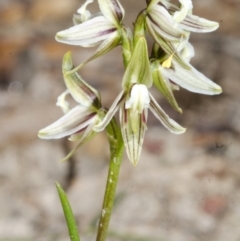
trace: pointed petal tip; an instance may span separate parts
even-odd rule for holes
[[[218,85],[217,84],[215,88],[215,92],[216,96],[217,94],[221,94],[222,92],[222,88]]]
[[[38,132],[38,138],[47,140],[52,139],[57,139],[59,138],[55,138],[51,135],[49,135],[49,131],[45,129],[48,129],[46,128],[42,129]]]
[[[219,27],[220,26],[218,22],[213,21],[209,21],[209,27],[208,25],[209,29],[208,31],[206,30],[208,32],[211,32],[217,30]]]
[[[66,37],[66,36],[60,32],[58,32],[55,36],[55,40],[60,43],[61,43],[72,45],[70,44],[72,43],[65,39]]]
[[[202,29],[202,33],[207,33],[215,31],[219,28],[219,23],[215,22],[212,22],[215,24],[211,24],[213,25],[207,27],[204,29]]]
[[[65,36],[63,33],[63,31],[59,31],[61,32],[57,32],[55,36],[55,40],[59,42],[60,42],[63,37]]]
[[[182,134],[186,132],[187,128],[185,128],[181,126],[173,120],[171,118],[169,121],[172,125],[174,128],[170,129],[171,128],[167,129],[172,133],[175,134],[179,135],[177,134]]]
[[[56,33],[55,38],[56,40],[59,39],[61,40],[61,38],[65,38],[69,35],[68,31],[69,33],[69,29],[73,29],[75,27],[71,27],[71,28],[63,30],[60,31]]]
[[[43,139],[47,139],[45,138],[46,134],[43,130],[45,129],[43,129],[39,131],[38,134],[38,138]]]
[[[178,130],[175,131],[174,134],[182,134],[186,132],[187,128],[186,128],[179,126]]]
[[[214,21],[208,20],[204,18],[199,17],[195,15],[188,14],[185,20],[181,23],[180,24],[183,28],[184,29],[188,31],[202,33],[206,33],[214,31],[219,28],[219,23]]]
[[[58,31],[55,36],[55,40],[58,41],[59,33]]]
[[[139,161],[140,160],[134,160],[129,157],[130,162],[132,163],[134,167],[136,167]]]
[[[182,134],[186,132],[187,128],[185,128],[179,125],[178,123],[171,119],[169,119],[169,121],[172,125],[172,129],[170,128],[167,129],[171,132],[171,133],[179,135],[180,134]]]
[[[218,22],[214,22],[215,24],[215,30],[219,28],[220,24]]]
[[[63,59],[62,64],[63,71],[68,71],[72,69],[73,68],[72,55],[71,51],[69,51],[64,55]]]
[[[214,83],[213,82],[214,85],[209,91],[208,93],[204,93],[202,94],[213,95],[218,95],[222,93],[222,88],[218,85]]]

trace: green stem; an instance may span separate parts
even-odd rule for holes
[[[112,211],[115,195],[118,179],[121,164],[123,151],[124,149],[123,141],[120,129],[117,124],[114,118],[112,120],[105,130],[107,130],[108,138],[110,145],[110,162],[109,166],[107,182],[106,186],[104,199],[101,216],[99,221],[97,237],[96,240],[99,241],[104,241],[106,240],[108,228]]]

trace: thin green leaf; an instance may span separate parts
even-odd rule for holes
[[[64,191],[58,183],[56,181],[56,186],[59,196],[62,206],[67,224],[69,232],[69,234],[71,241],[80,241],[80,240],[79,234],[77,226],[72,210],[69,202],[65,192]]]

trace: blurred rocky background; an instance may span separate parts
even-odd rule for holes
[[[166,112],[174,119],[187,128],[187,132],[179,137],[170,133],[150,114],[142,155],[138,165],[135,169],[125,156],[123,161],[115,206],[110,226],[109,241],[207,241],[240,241],[240,233],[240,93],[240,0],[193,0],[195,14],[220,22],[221,26],[216,32],[207,34],[192,34],[191,41],[195,47],[196,55],[192,62],[195,67],[223,87],[223,95],[210,97],[190,93],[182,89],[176,94],[179,104],[185,112],[181,115],[176,113],[162,97],[154,89],[152,92]],[[101,133],[95,138],[80,149],[70,162],[58,163],[72,147],[67,140],[44,141],[37,138],[37,131],[51,123],[63,114],[55,105],[56,99],[65,89],[61,72],[61,63],[64,53],[69,50],[73,51],[74,62],[79,63],[91,55],[94,49],[84,49],[57,43],[54,38],[56,32],[72,26],[72,15],[83,2],[76,0],[0,0],[0,164],[0,241],[64,241],[69,240],[62,211],[54,184],[56,180],[64,187],[68,195],[76,217],[83,241],[95,240],[96,224],[100,213],[108,167],[108,147],[105,134]],[[81,70],[81,75],[101,92],[104,105],[109,107],[120,90],[123,71],[120,47],[105,56],[89,64]],[[145,1],[129,0],[122,0],[127,14],[125,22],[131,24],[139,11],[145,7]],[[93,11],[98,11],[96,6],[91,6]]]

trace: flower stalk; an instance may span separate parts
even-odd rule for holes
[[[101,215],[98,226],[98,231],[96,241],[105,241],[107,237],[107,233],[113,207],[118,180],[122,159],[123,152],[124,148],[124,145],[120,129],[115,119],[113,119],[106,128],[107,136],[108,134],[108,139],[110,146],[110,160],[107,180],[104,198]]]

